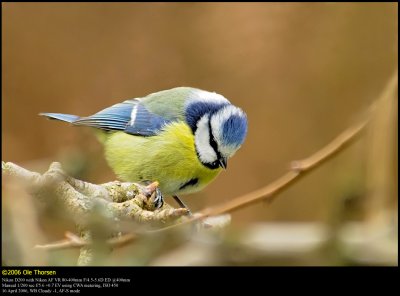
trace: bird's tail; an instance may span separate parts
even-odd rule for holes
[[[50,119],[54,119],[66,122],[72,123],[80,118],[80,116],[67,114],[55,113],[39,113],[39,115],[44,116]]]

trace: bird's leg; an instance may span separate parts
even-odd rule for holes
[[[172,196],[177,203],[178,203],[181,208],[186,208],[188,211],[188,216],[193,216],[192,212],[190,210],[186,204],[176,195],[174,195]]]

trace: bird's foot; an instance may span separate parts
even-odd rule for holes
[[[147,182],[143,182],[148,186],[146,186],[147,192],[146,196],[147,195],[151,203],[154,204],[155,209],[158,209],[163,207],[164,203],[164,199],[162,194],[161,191],[158,186],[159,184],[158,182],[154,182],[146,181]]]
[[[154,202],[154,204],[156,209],[162,208],[164,204],[164,199],[160,189],[157,186],[156,191]]]

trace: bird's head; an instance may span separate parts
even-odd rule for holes
[[[206,166],[212,169],[220,167],[226,169],[228,158],[232,157],[244,142],[247,132],[247,116],[241,109],[233,105],[222,96],[214,93],[208,93],[215,96],[215,100],[200,100],[188,106],[187,113],[187,117],[192,126],[195,138],[195,147],[199,160]]]

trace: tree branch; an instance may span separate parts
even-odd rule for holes
[[[175,209],[167,204],[162,208],[156,210],[154,202],[157,187],[159,183],[155,182],[145,187],[136,183],[122,182],[116,181],[98,185],[75,179],[67,175],[62,169],[60,163],[54,162],[50,165],[49,170],[42,175],[38,173],[27,170],[11,162],[2,162],[2,170],[4,175],[16,177],[20,180],[25,182],[28,189],[33,195],[40,199],[47,198],[49,191],[52,198],[55,196],[61,200],[65,205],[67,210],[82,220],[82,216],[89,214],[92,208],[97,204],[102,204],[113,218],[131,218],[136,221],[141,222],[159,222],[164,224],[175,220],[187,214],[189,210],[181,208]]]
[[[18,179],[35,198],[42,200],[45,204],[57,201],[61,201],[63,205],[62,209],[74,220],[80,230],[80,237],[69,232],[65,233],[65,239],[54,243],[35,246],[40,249],[53,250],[72,248],[81,248],[78,264],[91,264],[96,253],[91,250],[101,243],[113,248],[122,246],[134,240],[138,236],[133,233],[115,236],[115,234],[121,232],[119,225],[121,221],[136,221],[135,230],[162,225],[176,223],[188,213],[188,209],[180,208],[174,208],[165,203],[161,209],[155,209],[156,190],[158,186],[157,182],[144,186],[134,183],[116,181],[98,185],[75,179],[67,175],[62,169],[60,164],[56,162],[52,163],[47,171],[43,174],[32,172],[11,162],[2,162],[2,169],[3,175]]]

